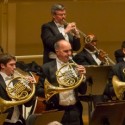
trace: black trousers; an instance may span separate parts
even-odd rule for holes
[[[64,125],[83,125],[82,114],[83,108],[81,102],[77,102],[75,105],[67,106],[60,106],[61,111],[62,110],[65,110],[61,123]]]

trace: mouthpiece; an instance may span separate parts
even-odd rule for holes
[[[69,62],[71,62],[75,64],[76,65],[78,64],[73,60],[71,56],[69,58]]]

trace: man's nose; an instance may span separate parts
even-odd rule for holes
[[[16,66],[14,64],[13,68],[16,69]]]

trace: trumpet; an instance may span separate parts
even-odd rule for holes
[[[75,32],[79,32],[79,34],[83,36],[85,40],[85,43],[88,44],[92,42],[94,37],[91,37],[91,35],[87,35],[83,32],[77,28],[76,27],[73,31],[72,29],[71,35],[72,35],[77,37],[78,33]],[[106,65],[110,65],[110,63],[113,65],[115,65],[115,62],[107,55],[109,54],[105,54],[104,59],[105,59],[105,63]],[[95,50],[98,54],[100,53],[100,49],[97,48],[97,47],[92,44],[90,45],[93,46]],[[66,25],[70,24],[64,20],[63,19],[63,24]]]
[[[83,32],[77,28],[75,30],[74,28],[71,32],[70,31],[71,35],[76,36],[74,35],[79,34],[77,32],[79,32],[80,36],[81,35],[85,38],[87,43],[91,42],[91,39]],[[67,22],[65,21],[67,20],[63,20],[63,24],[66,25],[70,24]]]

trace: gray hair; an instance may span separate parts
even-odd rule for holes
[[[52,15],[56,14],[56,11],[61,10],[65,10],[65,9],[64,5],[60,4],[56,4],[52,6],[51,10],[51,14],[54,14]]]
[[[61,41],[56,42],[54,45],[54,49],[56,50],[60,47],[59,43]]]

